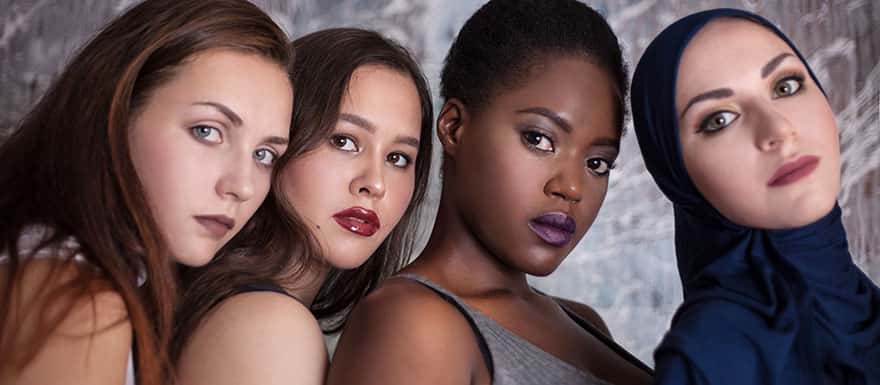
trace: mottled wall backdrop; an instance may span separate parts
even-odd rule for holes
[[[840,199],[855,259],[878,282],[880,276],[880,68],[880,3],[869,0],[811,0],[783,1],[735,0],[610,0],[588,2],[607,16],[622,42],[632,68],[645,46],[665,25],[686,14],[703,9],[726,6],[753,10],[776,22],[802,50],[827,90],[841,130],[843,173]],[[533,280],[542,290],[588,303],[602,314],[617,339],[647,362],[651,362],[651,351],[662,335],[682,294],[674,263],[671,205],[664,199],[644,168],[633,134],[625,137],[618,168],[613,172],[606,202],[595,225],[557,272],[548,277]],[[129,0],[0,0],[0,138],[6,136],[74,53],[107,20],[136,2]],[[293,37],[331,26],[357,26],[375,29],[402,42],[418,56],[436,91],[441,64],[451,40],[465,19],[484,2],[477,0],[256,0]],[[438,196],[436,173],[430,202],[436,206]],[[428,228],[433,215],[427,215],[424,226]]]

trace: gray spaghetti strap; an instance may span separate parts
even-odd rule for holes
[[[416,281],[429,288],[458,309],[472,325],[479,344],[484,345],[488,353],[487,365],[490,370],[493,385],[562,385],[566,384],[607,385],[608,383],[559,359],[511,332],[490,318],[471,308],[459,298],[442,287],[421,276],[413,274],[401,274],[400,277]]]

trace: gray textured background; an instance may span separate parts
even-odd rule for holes
[[[880,3],[867,0],[832,0],[770,1],[748,0],[627,0],[588,2],[606,16],[623,42],[627,59],[633,68],[643,49],[664,26],[682,16],[698,10],[724,6],[752,10],[776,22],[802,50],[828,92],[841,130],[843,171],[841,200],[852,251],[858,263],[876,281],[880,280],[880,70],[880,20]],[[682,294],[674,263],[671,205],[664,199],[644,168],[633,134],[624,138],[619,167],[614,171],[605,204],[593,228],[557,272],[548,277],[532,280],[542,290],[588,303],[602,314],[617,339],[642,359],[651,362],[651,351],[662,335]],[[79,46],[109,19],[137,1],[125,0],[0,0],[0,138],[7,134],[42,93]],[[258,0],[259,4],[293,37],[330,26],[355,26],[375,29],[405,44],[420,59],[436,93],[440,66],[453,36],[466,19],[484,1],[472,0]],[[435,173],[429,201],[436,207],[438,187]],[[427,213],[424,227],[429,227],[433,213]]]

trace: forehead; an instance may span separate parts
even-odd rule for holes
[[[418,137],[421,126],[421,101],[414,82],[410,77],[399,70],[380,65],[365,65],[356,69],[352,74],[340,107],[341,112],[356,114],[381,129],[388,129],[398,133],[404,133]]]
[[[760,79],[761,68],[770,60],[781,53],[787,52],[794,54],[793,50],[778,36],[768,28],[746,19],[726,17],[711,21],[696,34],[684,51],[678,67],[678,87],[693,88],[717,87],[740,80],[743,75]]]

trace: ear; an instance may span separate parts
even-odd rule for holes
[[[459,99],[453,98],[446,101],[437,118],[437,133],[439,140],[443,147],[444,152],[447,156],[454,157],[465,127],[468,125],[470,117],[465,105]]]

